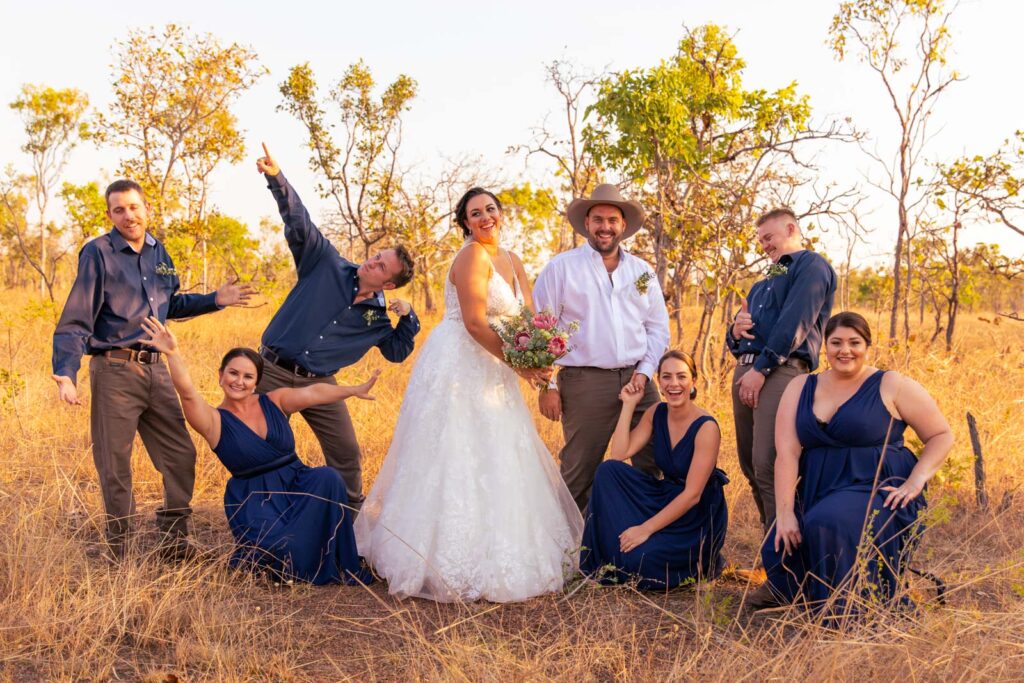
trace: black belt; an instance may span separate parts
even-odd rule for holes
[[[295,453],[291,453],[258,466],[237,472],[233,472],[232,477],[240,479],[249,479],[272,471],[288,465],[299,460]]]
[[[276,366],[290,373],[300,377],[309,378],[319,378],[329,376],[314,373],[305,368],[297,363],[281,357],[274,351],[266,347],[261,345],[259,349],[259,355]]]
[[[143,349],[119,348],[99,352],[93,355],[101,355],[109,359],[121,360],[143,364],[153,364],[159,362],[161,356],[160,352]]]

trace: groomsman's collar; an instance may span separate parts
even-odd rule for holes
[[[805,252],[808,250],[804,249],[799,249],[799,250],[785,254],[779,258],[778,263],[783,264],[789,264],[794,262],[798,258]]]
[[[108,235],[111,241],[113,248],[117,251],[123,251],[126,249],[130,249],[132,248],[116,228],[112,228]],[[156,239],[147,231],[145,234],[145,245],[151,246],[151,247],[156,245]]]

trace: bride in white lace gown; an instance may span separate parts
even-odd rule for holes
[[[530,304],[529,284],[519,258],[496,247],[501,218],[501,206],[492,194],[474,187],[460,202],[455,218],[469,238],[452,265],[445,283],[446,314],[422,348],[407,387],[389,452],[354,525],[359,552],[389,584],[389,592],[402,598],[412,596],[447,602],[460,600],[517,601],[559,589],[577,567],[583,520],[533,422],[522,395],[515,372],[501,360],[501,341],[488,324],[517,314],[524,302]],[[524,378],[537,380],[538,371],[520,371]]]

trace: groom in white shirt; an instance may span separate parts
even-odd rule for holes
[[[572,227],[588,241],[581,246],[558,255],[541,271],[532,293],[536,310],[546,309],[559,317],[560,327],[577,320],[581,327],[569,342],[573,350],[557,362],[561,369],[539,396],[540,412],[550,420],[561,420],[565,443],[560,455],[562,477],[582,512],[587,506],[596,469],[602,462],[621,409],[619,393],[627,383],[645,391],[633,417],[634,428],[646,409],[660,400],[652,379],[658,360],[668,347],[670,338],[667,310],[660,285],[650,265],[620,248],[620,242],[636,233],[644,222],[644,211],[637,202],[624,200],[614,185],[604,184],[597,186],[589,199],[576,199],[568,206],[567,217]],[[658,475],[650,444],[631,458],[634,467]]]

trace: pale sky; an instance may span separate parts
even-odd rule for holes
[[[448,0],[432,2],[272,2],[221,3],[181,0],[171,3],[92,2],[0,0],[0,103],[12,102],[24,82],[83,89],[95,106],[105,109],[111,96],[112,43],[132,28],[173,22],[253,47],[270,72],[234,106],[252,161],[217,171],[213,201],[222,212],[239,217],[255,229],[261,216],[276,215],[275,205],[253,167],[260,141],[265,141],[315,215],[328,205],[315,197],[300,123],[274,109],[280,100],[277,88],[291,66],[309,61],[324,89],[334,83],[349,65],[362,57],[381,84],[404,72],[419,81],[419,94],[406,118],[403,160],[428,172],[440,157],[479,156],[510,179],[542,178],[549,169],[538,159],[525,168],[522,158],[505,155],[508,146],[529,140],[531,128],[559,105],[553,90],[545,81],[544,64],[561,57],[595,70],[648,67],[674,54],[683,29],[714,21],[731,29],[746,64],[744,86],[774,89],[796,79],[800,92],[810,95],[815,120],[849,116],[885,149],[896,128],[876,77],[856,61],[836,62],[826,44],[828,25],[838,3],[831,0],[674,0],[563,2],[528,0],[497,5]],[[1024,4],[1008,0],[964,0],[954,16],[952,65],[969,79],[952,87],[939,103],[929,159],[947,160],[966,152],[988,154],[1017,128],[1023,128],[1017,58]],[[826,149],[819,159],[821,178],[845,184],[860,182],[869,161],[850,147]],[[117,163],[117,149],[77,149],[65,175],[72,182],[109,178]],[[5,106],[0,109],[0,162],[27,170],[19,119]],[[889,253],[894,209],[875,198],[873,243],[861,249],[860,261]],[[1005,228],[972,229],[966,240],[999,241],[1005,254],[1024,255],[1024,239]]]

